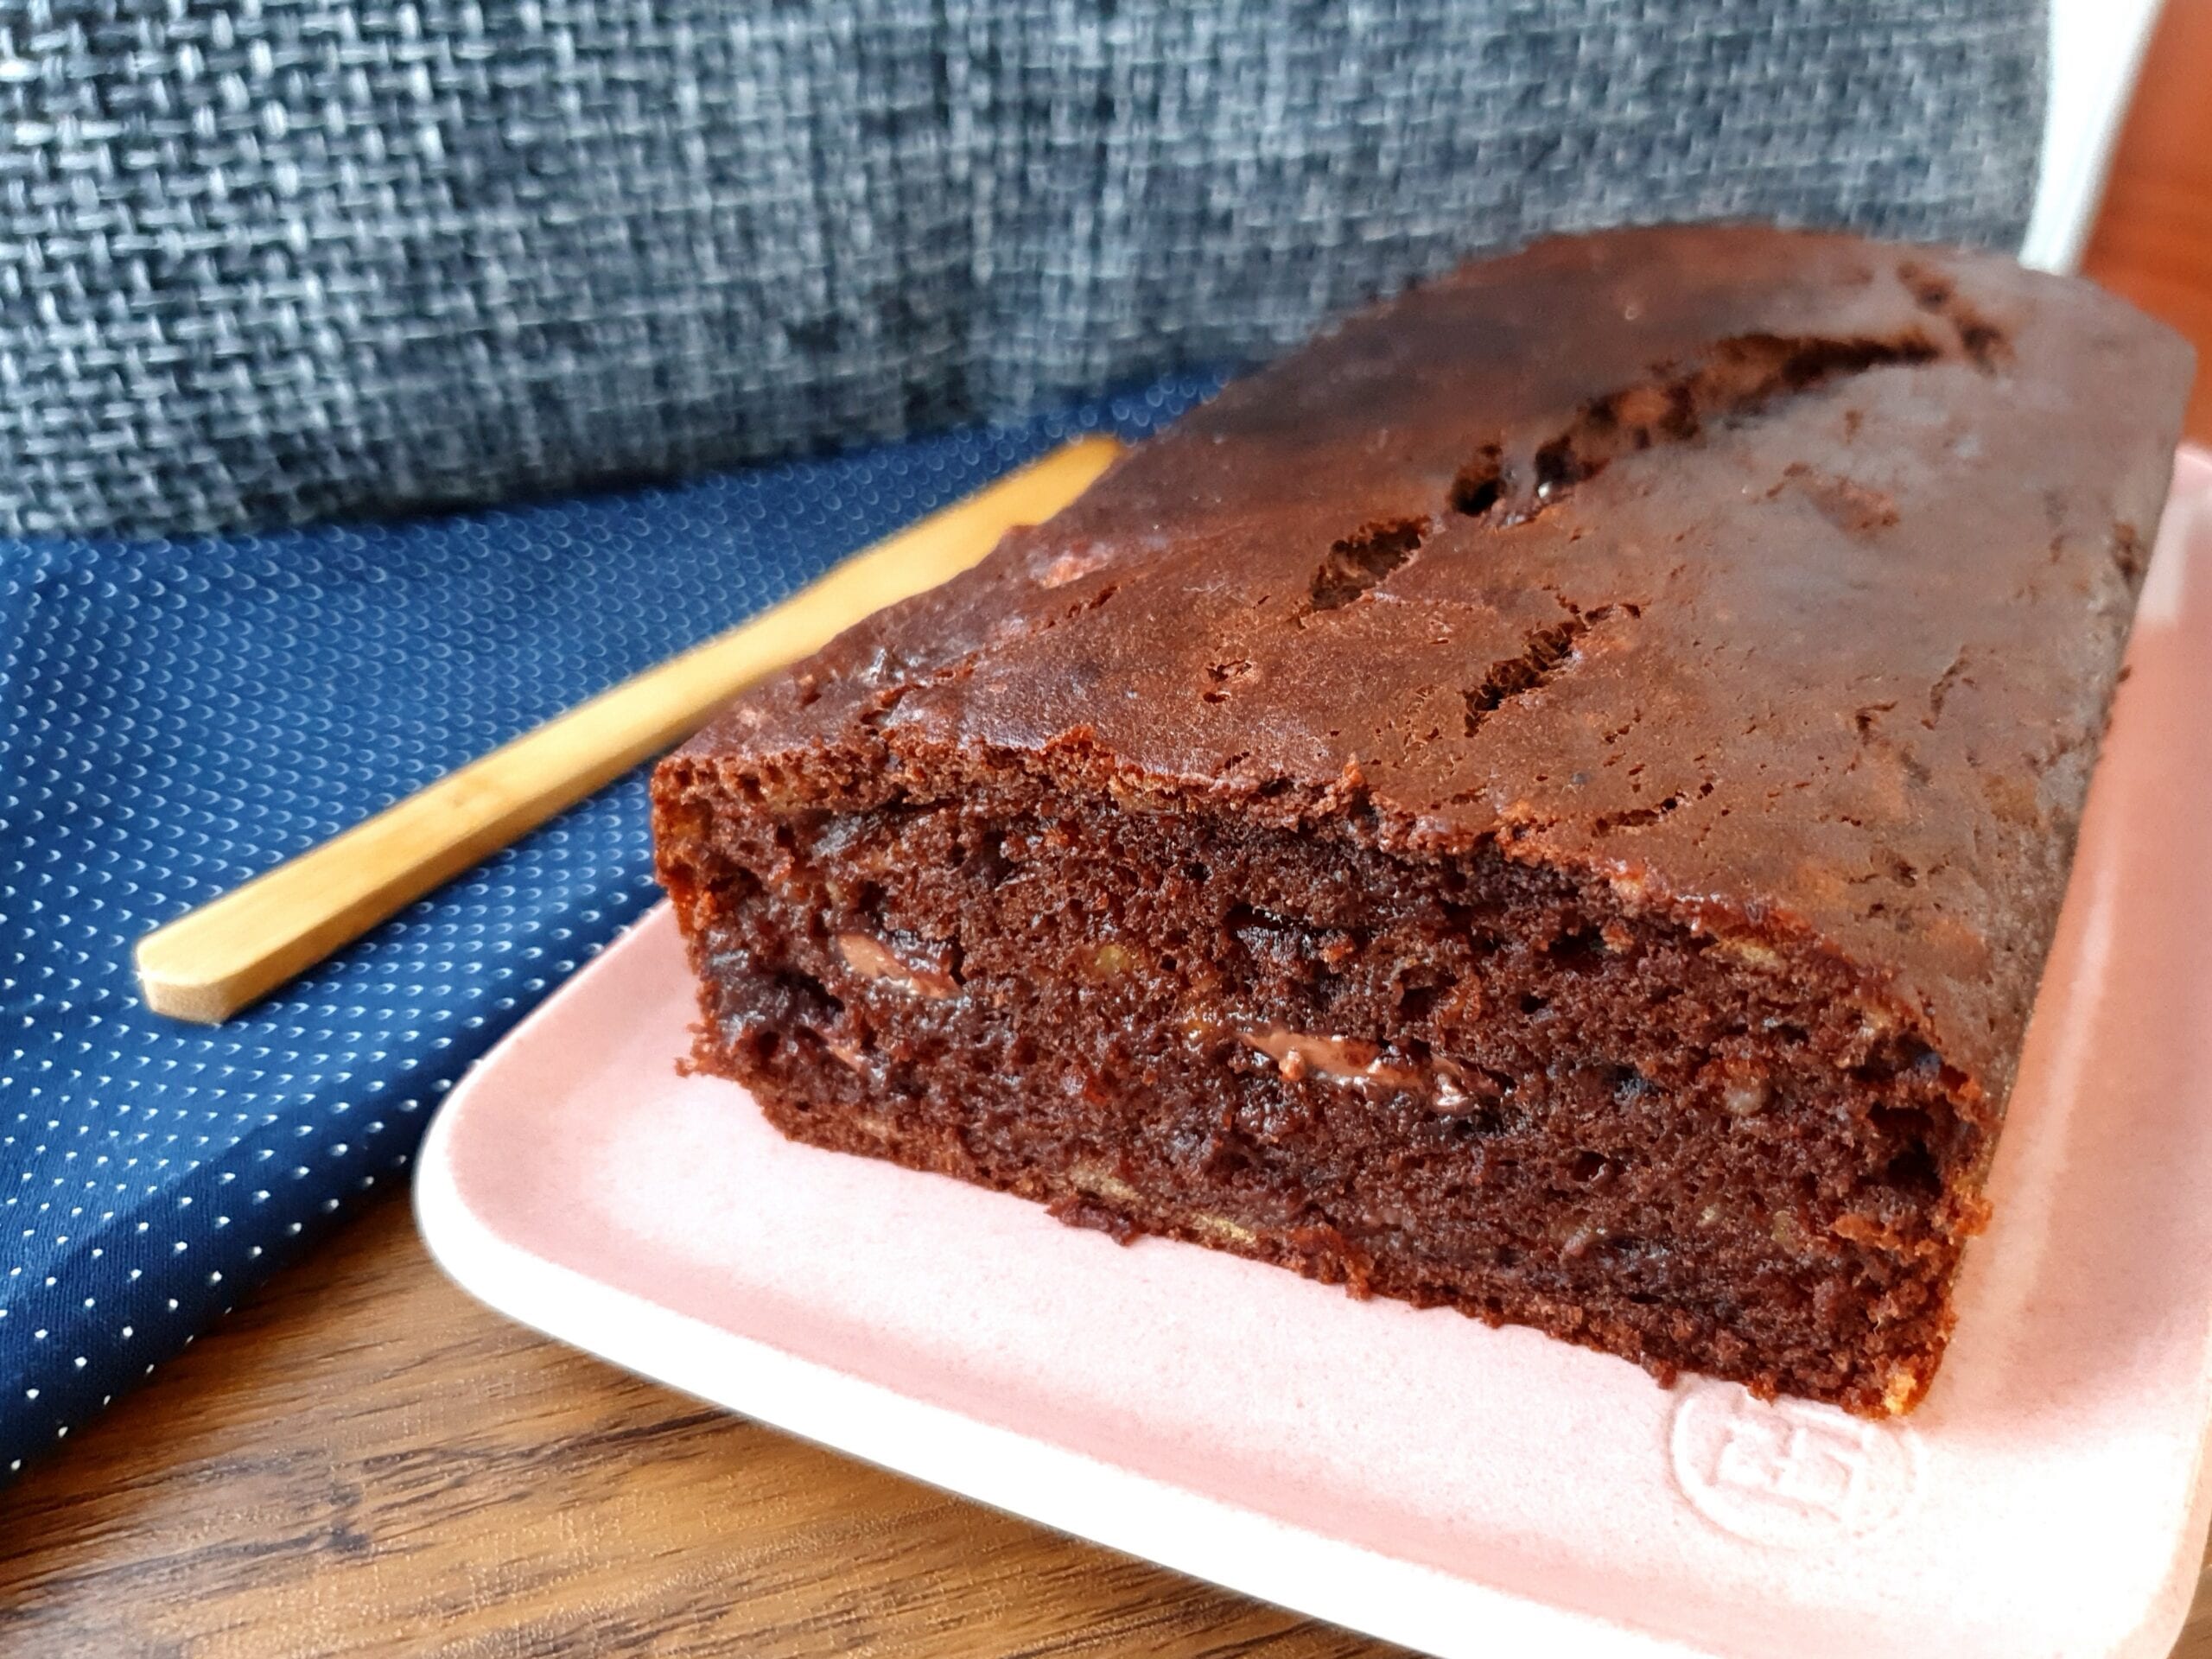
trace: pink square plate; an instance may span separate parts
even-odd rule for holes
[[[2166,1653],[2187,1610],[2208,1522],[2204,1452],[2212,1414],[2212,457],[2184,451],[1993,1183],[1996,1222],[1967,1257],[1956,1341],[1929,1398],[1907,1421],[1880,1425],[1695,1378],[1667,1391],[1630,1365],[1517,1330],[1344,1294],[1236,1257],[1152,1239],[1125,1249],[1020,1202],[940,1178],[786,1143],[728,1083],[677,1075],[694,1003],[671,917],[658,909],[517,1030],[453,1092],[423,1150],[416,1200],[429,1246],[459,1282],[504,1313],[650,1376],[869,1460],[1236,1589],[1439,1654],[2152,1656]]]

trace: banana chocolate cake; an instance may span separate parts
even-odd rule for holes
[[[1985,1221],[1983,1192],[2167,479],[2191,363],[2175,336],[2096,289],[1978,254],[1748,227],[1695,227],[1564,238],[1464,269],[1358,315],[1141,444],[1050,524],[1016,531],[968,575],[876,616],[730,709],[655,774],[658,856],[701,983],[696,1065],[743,1083],[786,1135],[1017,1192],[1079,1225],[1195,1240],[1370,1293],[1531,1325],[1671,1374],[1687,1368],[1879,1414],[1913,1406],[1941,1360],[1962,1244]]]

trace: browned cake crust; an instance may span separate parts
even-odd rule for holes
[[[1560,238],[1460,272],[1358,317],[1138,448],[1051,524],[1011,536],[977,571],[855,629],[662,764],[653,784],[659,863],[702,982],[698,1064],[745,1083],[786,1134],[1018,1192],[1081,1224],[1198,1240],[1369,1291],[1536,1326],[1670,1373],[1682,1366],[1878,1413],[1914,1404],[1940,1361],[1961,1242],[1983,1224],[1982,1185],[2066,878],[2076,824],[2171,461],[2190,362],[2171,334],[2103,293],[1983,256],[1746,227]]]

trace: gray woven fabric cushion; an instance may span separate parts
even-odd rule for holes
[[[0,529],[168,532],[480,500],[692,469],[1014,407],[1192,361],[1245,359],[1300,338],[1326,315],[1478,250],[1624,219],[1756,215],[1999,245],[2017,243],[2034,184],[2044,34],[2041,0],[1363,0],[1357,4],[976,0],[18,0],[0,28]]]

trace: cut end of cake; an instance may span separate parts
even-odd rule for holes
[[[951,801],[814,813],[715,812],[745,794],[710,763],[672,762],[657,778],[663,869],[707,984],[696,1064],[745,1083],[785,1134],[1009,1190],[1124,1241],[1148,1233],[1247,1254],[1351,1289],[1528,1325],[1633,1359],[1662,1376],[1689,1368],[1875,1413],[1908,1408],[1948,1330],[1946,1297],[1995,1126],[1977,1089],[1929,1046],[1910,1014],[1815,943],[1620,895],[1615,883],[1480,851],[1427,860],[1203,812],[1135,815],[1013,775]]]

